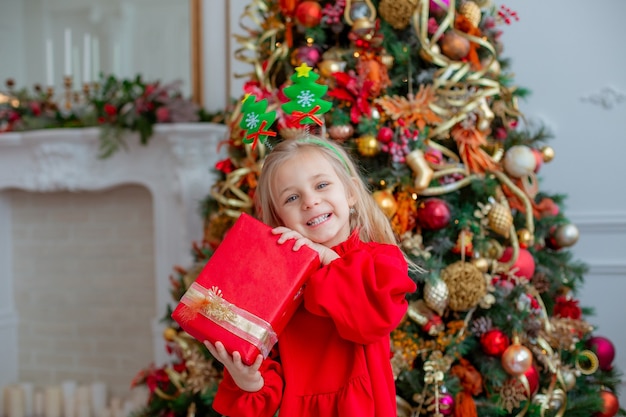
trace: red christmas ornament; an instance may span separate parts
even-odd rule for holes
[[[618,413],[619,409],[619,402],[617,397],[612,392],[606,391],[601,391],[600,395],[603,401],[603,410],[595,414],[595,417],[614,417]]]
[[[320,23],[322,16],[322,8],[320,4],[316,1],[312,1],[306,0],[297,5],[295,13],[296,20],[305,27],[310,28],[316,26]]]
[[[607,371],[612,369],[612,363],[614,359],[615,355],[615,348],[612,342],[608,339],[604,337],[598,336],[594,336],[589,339],[586,344],[589,349],[593,351],[596,355],[598,359],[599,363],[599,368],[602,370]]]
[[[512,275],[529,280],[533,277],[535,270],[535,262],[533,257],[527,249],[521,248],[519,250],[519,255],[516,261],[511,267]],[[512,258],[513,250],[511,247],[507,247],[498,261],[502,263],[506,263]]]
[[[393,129],[390,128],[386,126],[384,126],[379,129],[377,136],[377,139],[382,143],[388,143],[393,139],[394,133]]]
[[[504,352],[510,345],[510,340],[508,336],[499,329],[493,329],[481,334],[480,341],[483,351],[487,354],[491,356],[501,356]]]
[[[539,386],[539,373],[537,368],[534,364],[528,368],[528,369],[523,375],[526,379],[528,383],[529,397],[537,393]]]
[[[437,198],[429,198],[422,201],[418,204],[416,213],[419,225],[428,230],[438,230],[444,228],[449,224],[451,217],[451,212],[449,206],[444,200]]]

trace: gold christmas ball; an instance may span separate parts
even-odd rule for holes
[[[398,207],[397,202],[393,194],[390,190],[378,190],[380,191],[375,191],[372,195],[377,204],[382,210],[388,218],[392,218],[396,212]]]
[[[541,148],[541,152],[542,158],[545,163],[547,163],[553,160],[555,156],[555,152],[553,148],[549,146],[545,146]]]
[[[169,327],[165,329],[163,333],[163,336],[166,341],[174,341],[177,336],[177,332],[174,328],[170,327]]]
[[[520,229],[517,231],[517,235],[519,244],[525,247],[529,247],[533,245],[534,241],[534,237],[531,232],[527,229],[523,228],[525,229]]]
[[[459,11],[460,14],[468,19],[473,25],[473,26],[478,27],[480,23],[482,15],[480,8],[474,1],[466,1],[460,6]]]
[[[395,60],[393,56],[387,53],[385,53],[381,55],[381,61],[382,63],[388,70],[392,68]]]
[[[449,292],[448,287],[442,279],[437,278],[435,281],[427,281],[424,287],[424,301],[426,305],[440,316],[443,314],[448,305],[449,299]]]
[[[357,138],[357,148],[359,153],[363,156],[368,157],[372,157],[378,154],[380,150],[380,144],[374,135],[365,135]]]
[[[456,34],[455,32],[449,31],[442,38],[440,42],[441,50],[444,55],[453,60],[458,61],[466,57],[470,50],[470,44],[469,40],[460,35]]]
[[[480,272],[485,273],[488,271],[489,267],[489,261],[485,258],[481,257],[479,258],[473,258],[471,262]]]
[[[501,359],[501,363],[505,371],[512,376],[518,376],[523,374],[531,367],[533,359],[532,352],[524,346],[520,344],[512,344],[503,352]]]
[[[316,64],[322,77],[331,77],[333,73],[338,72],[343,72],[347,63],[336,59],[324,59]]]
[[[573,246],[577,242],[579,238],[579,231],[577,227],[573,224],[564,224],[557,228],[554,234],[554,239],[557,245],[562,248],[567,247]]]

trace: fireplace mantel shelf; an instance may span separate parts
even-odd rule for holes
[[[0,134],[0,332],[3,336],[3,342],[0,346],[0,385],[16,380],[18,375],[17,314],[13,297],[11,222],[10,202],[2,190],[18,189],[34,192],[51,192],[64,191],[79,192],[98,191],[129,184],[142,185],[150,191],[153,205],[155,277],[156,287],[155,301],[158,308],[165,308],[170,299],[167,276],[171,273],[173,265],[190,263],[189,245],[202,237],[202,220],[198,213],[198,202],[205,198],[215,180],[213,170],[215,163],[224,157],[218,145],[225,139],[226,126],[209,123],[167,124],[157,125],[148,145],[140,145],[138,135],[128,134],[125,138],[126,147],[106,159],[98,158],[100,129],[96,128],[51,129]],[[165,312],[159,310],[153,322],[153,339],[156,364],[167,360],[163,351],[162,326],[159,322]]]

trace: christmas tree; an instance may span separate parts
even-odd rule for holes
[[[540,166],[554,158],[549,131],[526,123],[516,103],[529,92],[515,85],[499,38],[503,28],[519,19],[514,11],[486,0],[359,0],[302,1],[294,0],[255,0],[242,15],[241,58],[254,67],[237,106],[230,114],[229,156],[215,166],[220,176],[203,205],[205,240],[193,244],[196,264],[178,269],[171,279],[174,304],[182,295],[240,213],[254,214],[253,199],[257,178],[272,141],[292,139],[313,124],[355,156],[379,206],[389,218],[404,252],[428,272],[414,275],[419,290],[409,296],[408,314],[391,336],[392,348],[390,355],[396,377],[398,416],[613,416],[621,413],[616,390],[621,374],[611,366],[616,350],[609,339],[596,335],[576,297],[587,267],[573,258],[569,248],[577,242],[578,230],[562,212],[564,197],[539,190]],[[211,414],[210,404],[221,370],[204,348],[173,326],[164,335],[177,360],[169,366],[142,370],[134,383],[148,385],[153,393],[142,415]]]

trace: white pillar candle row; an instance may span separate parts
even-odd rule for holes
[[[65,381],[58,385],[51,385],[35,390],[32,383],[13,384],[4,387],[1,392],[0,411],[0,417],[101,417],[106,410],[108,414],[113,414],[109,411],[115,410],[115,414],[110,417],[123,417],[123,409],[121,400],[112,399],[110,409],[107,405],[107,388],[104,382],[95,382],[91,384],[78,384],[74,381]]]

